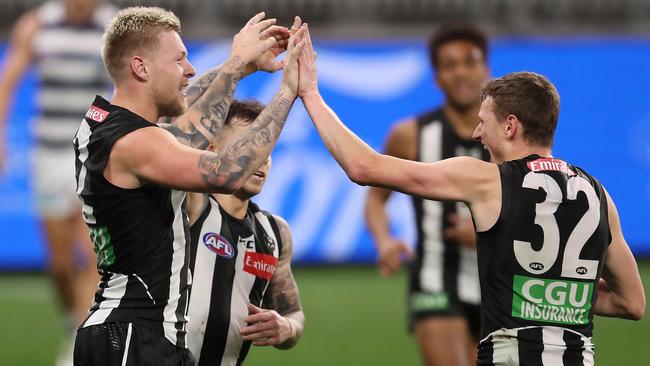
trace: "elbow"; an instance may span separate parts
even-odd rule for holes
[[[641,320],[644,317],[645,313],[645,299],[641,299],[641,300],[636,302],[633,306],[630,306],[627,310],[627,312],[629,319],[637,321]]]
[[[374,155],[369,156],[364,158],[355,159],[348,163],[344,168],[345,171],[350,180],[357,184],[362,186],[371,185],[373,179]]]

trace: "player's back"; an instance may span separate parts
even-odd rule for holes
[[[502,206],[498,221],[493,227],[477,236],[479,267],[483,303],[481,343],[479,347],[479,364],[484,364],[585,365],[593,364],[592,323],[595,294],[606,251],[611,239],[607,214],[607,202],[604,190],[598,182],[584,171],[561,160],[532,155],[523,159],[507,162],[499,166],[502,190]]]

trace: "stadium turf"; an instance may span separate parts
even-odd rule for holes
[[[294,365],[419,365],[419,359],[413,339],[406,334],[404,306],[405,272],[389,279],[380,278],[373,267],[304,267],[295,269],[295,275],[300,287],[302,300],[307,319],[305,335],[296,348],[288,351],[279,351],[272,348],[252,348],[247,365],[283,366]],[[61,331],[62,324],[57,315],[56,304],[47,278],[42,275],[1,275],[0,280],[0,313],[2,317],[0,328],[0,365],[51,365],[63,338]],[[596,322],[596,352],[598,365],[650,366],[650,347],[646,346],[650,338],[650,313],[644,320],[637,322],[600,318]],[[642,262],[640,266],[646,290],[650,295],[650,262]]]

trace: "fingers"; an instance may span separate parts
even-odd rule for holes
[[[246,24],[246,26],[251,26],[260,22],[265,16],[265,12],[261,12],[259,13],[258,13],[249,20]]]
[[[265,311],[262,309],[250,303],[247,306],[249,313],[249,315],[257,314]]]
[[[290,34],[289,30],[286,27],[278,25],[272,25],[260,33],[260,39],[264,39],[268,37],[274,37],[276,40],[287,39],[289,38]]]
[[[269,19],[267,19],[259,22],[259,23],[253,25],[250,27],[256,29],[260,32],[261,32],[267,29],[276,23],[277,19],[273,18]]]
[[[251,314],[245,318],[245,322],[251,324],[257,323],[260,322],[264,322],[272,319],[273,318],[273,314],[269,311],[260,309],[261,311],[257,313]]]
[[[296,32],[300,28],[302,24],[302,20],[301,19],[299,16],[295,16],[293,24],[291,28],[291,32],[292,34]]]
[[[306,30],[306,29],[305,25],[302,25],[297,31],[290,36],[287,50],[291,52],[294,48],[295,49],[300,42],[304,41],[304,37]],[[304,48],[304,44],[300,49]]]
[[[415,259],[415,254],[411,248],[405,243],[403,242],[398,243],[400,252],[401,253],[406,256],[409,260],[411,260]]]

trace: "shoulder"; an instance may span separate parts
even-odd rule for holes
[[[285,219],[278,215],[273,214],[271,215],[277,226],[282,240],[284,245],[288,243],[290,246],[291,238],[291,231],[290,227],[288,223]]]
[[[417,156],[417,147],[418,125],[416,119],[411,117],[397,122],[392,126],[388,134],[385,146],[385,153],[392,156],[411,160],[415,160]]]

